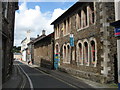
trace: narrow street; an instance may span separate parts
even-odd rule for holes
[[[20,87],[21,88],[33,88],[31,89],[35,88],[33,89],[40,88],[66,88],[73,89],[77,89],[81,87],[81,88],[80,90],[83,90],[81,89],[85,90],[86,88],[90,88],[92,89],[89,85],[87,86],[86,85],[87,84],[81,83],[81,85],[80,87],[80,82],[79,84],[78,82],[79,86],[73,85],[71,83],[64,81],[64,80],[54,76],[55,75],[49,74],[48,74],[36,68],[32,67],[30,67],[30,66],[18,61],[15,61],[14,64],[14,66],[18,68],[21,73],[23,78],[22,83]],[[83,87],[85,86],[87,87]]]

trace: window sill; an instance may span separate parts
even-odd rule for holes
[[[60,38],[61,37],[57,37],[57,38],[54,39],[56,40]]]
[[[62,62],[65,64],[70,64],[70,62]]]
[[[90,26],[88,26],[84,27],[76,30],[79,31],[80,31],[89,27]]]
[[[64,37],[70,35],[70,33],[69,33],[65,35],[62,36]]]

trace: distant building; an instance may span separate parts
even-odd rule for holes
[[[46,36],[45,34],[43,34],[41,36],[34,40],[34,62],[35,64],[40,66],[49,68],[53,68],[53,58],[54,60],[53,55],[54,57],[53,51],[54,47],[53,49],[54,43],[54,33],[52,33]]]
[[[21,60],[22,58],[22,54],[20,53],[14,53],[14,60]]]
[[[23,61],[27,61],[27,54],[28,52],[27,53],[28,45],[27,44],[31,41],[35,39],[36,38],[31,38],[30,35],[30,31],[27,31],[27,36],[21,43],[21,47],[22,59]]]
[[[2,23],[0,23],[0,24],[2,27],[0,31],[1,34],[2,32],[2,79],[3,83],[9,78],[12,72],[13,58],[13,52],[12,52],[14,40],[14,27],[15,15],[15,11],[18,10],[18,2],[1,2],[0,0],[0,9],[2,9],[2,12],[0,12],[0,18],[2,18]],[[1,44],[1,40],[0,42]]]
[[[104,83],[108,83],[113,82],[117,79],[116,74],[117,69],[116,44],[116,40],[114,36],[114,28],[110,26],[109,27],[109,23],[115,21],[115,11],[114,2],[77,2],[64,13],[53,22],[52,21],[52,25],[54,25],[54,35],[55,37],[54,54],[59,54],[60,63],[59,64],[59,69],[67,72],[71,74],[97,82]]]

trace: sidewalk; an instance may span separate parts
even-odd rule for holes
[[[101,90],[107,90],[105,89],[110,90],[118,90],[117,86],[116,85],[102,84],[95,82],[85,79],[78,77],[65,73],[58,70],[50,70],[45,68],[39,67],[40,68],[36,67],[39,69],[45,72],[54,76],[63,80],[76,86],[79,88],[79,85],[81,87],[82,86],[84,88],[93,88]]]
[[[9,77],[11,78],[2,85],[3,90],[6,89],[12,89],[10,88],[18,89],[20,87],[22,80],[22,76],[20,75],[20,71],[18,69],[16,65],[13,66],[12,75]]]

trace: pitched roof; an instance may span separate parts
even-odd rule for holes
[[[54,32],[50,34],[46,36],[46,35],[41,36],[39,37],[35,40],[34,41],[33,43],[36,43],[41,40],[45,38],[50,38],[48,37],[54,36]]]
[[[67,18],[68,15],[72,14],[72,12],[73,12],[79,8],[81,8],[79,7],[86,3],[87,2],[77,2],[72,6],[60,16],[50,24],[52,25],[58,22],[59,22],[64,19]]]

